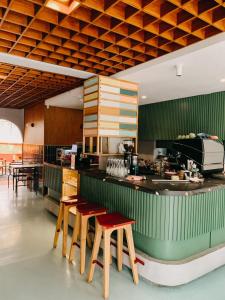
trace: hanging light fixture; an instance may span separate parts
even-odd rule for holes
[[[69,15],[69,14],[80,6],[80,2],[75,0],[48,0],[46,4],[46,7],[50,8],[56,11]]]

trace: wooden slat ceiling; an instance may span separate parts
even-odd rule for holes
[[[24,108],[25,106],[33,104],[38,102],[42,102],[46,99],[54,96],[61,93],[72,89],[82,84],[82,80],[72,77],[56,74],[48,72],[43,72],[31,69],[0,63],[0,107],[11,108]]]
[[[0,0],[0,51],[7,53],[68,67],[105,75],[109,75],[166,54],[219,33],[225,31],[225,1],[221,0],[123,0],[82,0],[80,6],[68,15],[56,11],[46,7],[47,0]]]

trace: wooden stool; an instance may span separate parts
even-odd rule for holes
[[[63,235],[62,254],[64,256],[66,256],[67,250],[67,240],[68,230],[69,214],[69,210],[71,207],[75,207],[79,204],[83,204],[88,202],[83,198],[77,195],[73,195],[71,196],[65,196],[61,198],[60,203],[58,217],[56,225],[53,247],[56,248],[58,243],[58,239],[61,228],[63,221]]]
[[[133,240],[132,229],[131,225],[136,222],[125,217],[119,213],[112,213],[96,217],[96,231],[93,249],[91,258],[89,274],[88,275],[88,282],[92,282],[93,278],[95,266],[96,263],[102,267],[104,271],[103,282],[103,295],[106,300],[109,296],[109,278],[110,256],[110,238],[113,231],[117,229],[117,262],[118,270],[121,271],[123,259],[122,260],[123,248],[123,230],[125,230],[130,259],[130,263],[133,275],[133,280],[135,284],[138,284],[139,279],[137,270],[135,250]],[[102,234],[104,239],[103,250],[104,252],[103,265],[97,261],[97,258],[100,246]]]
[[[98,216],[104,214],[106,214],[107,210],[107,209],[103,207],[98,204],[93,203],[89,203],[87,204],[81,205],[77,205],[76,208],[76,212],[77,214],[74,225],[69,258],[69,261],[72,262],[74,255],[74,251],[77,244],[78,235],[80,234],[80,274],[83,274],[85,270],[86,250],[86,241],[88,234],[88,222],[89,218]],[[74,208],[71,208],[69,212],[73,213]]]

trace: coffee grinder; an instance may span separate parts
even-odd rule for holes
[[[125,148],[124,155],[124,160],[125,164],[128,168],[131,175],[137,175],[139,170],[138,167],[138,155],[134,153],[134,145],[129,143],[124,143],[124,150]]]

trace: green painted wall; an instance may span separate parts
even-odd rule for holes
[[[180,134],[187,134],[191,132],[199,133],[200,132],[204,132],[219,136],[220,138],[225,139],[225,91],[216,93],[191,97],[167,101],[153,104],[143,105],[139,107],[139,140],[146,140],[171,139],[175,138]]]

